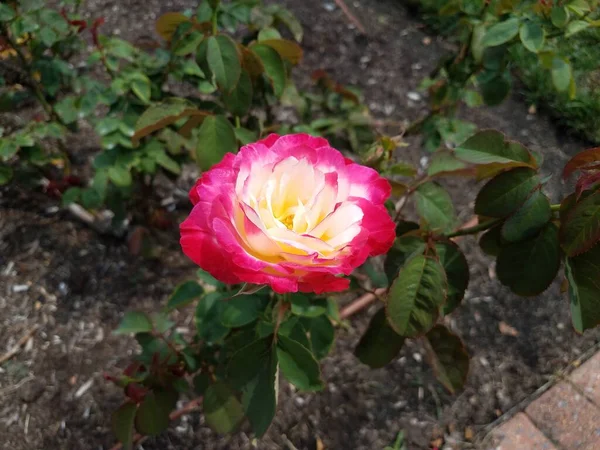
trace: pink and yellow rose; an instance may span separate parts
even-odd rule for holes
[[[189,194],[194,207],[189,216],[181,225],[181,243],[184,253],[202,268],[224,283],[248,283],[269,285],[278,293],[303,291],[320,293],[345,290],[350,282],[339,275],[348,275],[369,257],[385,253],[391,247],[395,236],[394,225],[384,205],[391,192],[390,184],[374,170],[355,163],[330,146],[327,140],[303,134],[280,136],[273,134],[258,142],[245,146],[236,154],[227,154],[221,162],[203,174]]]

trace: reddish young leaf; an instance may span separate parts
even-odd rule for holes
[[[572,257],[582,253],[588,250],[596,244],[600,239],[600,192],[595,192],[577,203],[571,210],[561,224],[561,241],[563,248],[568,256]]]
[[[600,171],[596,171],[598,172],[586,173],[579,178],[576,184],[576,190],[577,198],[579,199],[582,193],[587,190],[593,187],[595,184],[600,183]]]
[[[579,153],[572,158],[566,165],[563,172],[563,178],[568,178],[571,174],[577,170],[581,170],[600,169],[600,146],[595,148],[589,149]]]

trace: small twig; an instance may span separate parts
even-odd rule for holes
[[[169,416],[170,420],[173,421],[178,419],[183,416],[195,411],[199,408],[202,402],[202,397],[199,397],[192,400],[187,403],[181,408],[172,412]],[[136,433],[133,438],[132,443],[132,447],[141,444],[147,437],[140,434]],[[121,450],[123,444],[119,443],[115,445],[109,450]]]
[[[352,13],[344,2],[343,0],[334,0],[335,2],[347,17],[353,24],[362,34],[366,35],[367,33],[364,27],[361,23]]]
[[[18,354],[22,346],[32,337],[34,333],[38,330],[39,326],[38,323],[28,330],[28,331],[17,343],[12,349],[2,356],[0,358],[0,365],[9,360],[17,354]]]
[[[376,300],[377,300],[378,296],[384,295],[388,288],[377,288],[374,293],[368,293],[363,295],[355,300],[349,305],[342,309],[340,313],[340,319],[346,319],[351,316],[368,306]]]

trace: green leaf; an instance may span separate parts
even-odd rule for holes
[[[9,167],[0,165],[0,186],[8,183],[12,179],[13,173],[12,169]]]
[[[159,151],[154,156],[154,160],[162,167],[172,173],[177,175],[181,173],[181,169],[178,163],[170,157],[163,151]]]
[[[437,325],[427,333],[426,337],[428,344],[428,353],[429,361],[435,373],[436,377],[444,386],[452,394],[461,389],[466,381],[469,369],[469,356],[460,338],[454,334],[443,325]]]
[[[444,174],[460,173],[466,169],[468,170],[468,167],[466,163],[456,157],[452,151],[444,150],[437,150],[432,156],[427,172],[429,176]]]
[[[50,48],[56,43],[59,38],[58,34],[53,30],[49,27],[43,27],[39,32],[39,37],[42,42],[46,47]]]
[[[319,365],[317,361],[310,351],[297,342],[283,335],[279,335],[277,342],[277,356],[282,373],[286,378],[291,383],[299,389],[305,391],[315,391],[323,388]]]
[[[271,8],[275,8],[273,11],[273,15],[277,22],[283,23],[290,31],[294,37],[294,39],[298,42],[302,41],[303,35],[303,31],[302,26],[294,14],[282,6],[273,4],[268,6]]]
[[[98,208],[102,205],[103,199],[99,192],[93,188],[88,188],[81,191],[81,198],[82,206],[88,209],[94,209]]]
[[[550,222],[534,238],[522,242],[509,244],[501,249],[497,261],[496,271],[499,281],[508,287],[515,293],[522,296],[532,296],[540,294],[547,289],[556,276],[560,265],[560,248],[558,238],[558,228]]]
[[[177,400],[178,394],[173,391],[155,391],[147,394],[142,402],[139,406],[135,419],[136,428],[142,435],[156,436],[168,428],[170,422],[169,415],[174,408]]]
[[[112,430],[115,436],[121,443],[123,447],[123,450],[132,450],[134,427],[134,422],[137,410],[137,405],[131,402],[127,402],[122,405],[113,413],[111,418]]]
[[[569,20],[569,12],[566,7],[558,6],[553,6],[551,13],[551,20],[554,26],[560,28],[565,27]]]
[[[201,269],[197,269],[196,275],[200,280],[202,282],[207,285],[215,287],[218,290],[225,286],[224,284],[217,280],[211,275],[207,272]]]
[[[443,310],[444,315],[450,314],[455,308],[459,306],[463,298],[469,282],[469,268],[468,263],[464,255],[458,246],[450,241],[445,242],[436,242],[435,247],[436,254],[440,263],[444,269],[448,283],[447,301],[444,305]]]
[[[575,330],[581,333],[600,324],[600,278],[598,275],[600,272],[600,245],[597,245],[590,250],[578,256],[566,258],[565,267],[565,271],[569,285],[569,294],[571,305],[572,320]]]
[[[235,328],[243,326],[253,322],[258,319],[259,315],[263,312],[267,305],[268,299],[262,297],[250,295],[242,295],[244,296],[235,297],[228,301],[227,301],[220,318],[222,324],[230,328]]]
[[[521,25],[519,33],[521,41],[524,47],[531,52],[536,53],[541,50],[544,44],[545,38],[545,34],[544,30],[541,25],[537,22],[530,21],[526,21]]]
[[[234,130],[226,117],[220,116],[209,116],[205,118],[198,132],[196,154],[197,163],[202,170],[208,170],[215,164],[221,161],[225,154],[229,152],[235,152],[237,149],[237,143]]]
[[[123,334],[134,333],[151,332],[153,329],[152,323],[150,319],[147,314],[141,312],[135,311],[127,311],[124,315],[117,329],[112,333],[117,334]]]
[[[435,323],[438,317],[440,308],[444,305],[447,295],[447,282],[444,270],[440,263],[433,259],[422,255],[416,255],[409,260],[399,272],[398,276],[391,286],[386,307],[387,315],[390,326],[399,334],[406,337],[415,337],[428,331]]]
[[[417,173],[417,169],[411,164],[404,162],[396,162],[385,170],[385,173],[388,173],[392,175],[396,175],[410,177],[414,177]]]
[[[493,75],[484,77],[483,75],[478,78],[481,90],[481,93],[484,103],[489,106],[496,106],[502,103],[507,97],[509,95],[512,84],[512,79],[510,71],[506,70],[498,73],[493,73]]]
[[[62,204],[63,206],[67,206],[72,203],[73,203],[79,199],[81,192],[81,188],[77,187],[72,187],[68,189],[62,194]]]
[[[281,35],[277,29],[270,27],[266,27],[259,31],[257,38],[258,41],[260,42],[264,40],[273,39],[281,39]]]
[[[209,375],[205,373],[200,374],[195,376],[193,380],[194,389],[197,395],[204,395],[210,385],[211,379]]]
[[[241,72],[241,66],[240,57],[235,42],[227,36],[223,35],[209,37],[207,41],[206,58],[209,67],[219,87],[227,92],[231,92],[238,82]]]
[[[551,71],[553,84],[557,91],[562,92],[568,90],[571,83],[572,75],[572,71],[571,66],[568,61],[562,58],[558,57],[554,57],[552,61],[552,69]]]
[[[484,253],[490,256],[498,256],[500,250],[503,245],[501,234],[501,226],[497,226],[490,229],[481,236],[479,240],[479,244]]]
[[[567,29],[565,35],[566,38],[570,37],[579,32],[590,27],[590,23],[586,21],[582,20],[577,20],[570,22],[567,27]]]
[[[257,436],[262,436],[268,428],[275,414],[277,399],[277,356],[273,344],[273,334],[258,340],[243,348],[234,354],[227,368],[228,376],[237,388],[242,389],[242,401],[247,415]]]
[[[242,406],[229,387],[223,383],[217,383],[208,387],[204,396],[203,405],[203,411],[207,422],[212,429],[221,434],[226,434],[234,431],[244,418],[244,414]]]
[[[423,254],[426,247],[425,243],[421,237],[415,236],[402,236],[397,238],[392,248],[388,251],[384,265],[384,271],[389,281],[390,280],[394,280],[397,276],[400,269],[405,263],[410,258],[418,253]]]
[[[504,218],[510,215],[518,209],[527,199],[530,195],[533,189],[540,185],[540,181],[536,171],[529,168],[516,168],[498,175],[488,182],[477,195],[474,209],[476,214],[488,217]]]
[[[4,3],[0,3],[0,21],[5,22],[9,21],[15,18],[16,17],[16,13],[14,9],[10,6],[9,5]]]
[[[258,136],[256,131],[241,127],[237,127],[239,128],[235,128],[235,135],[237,139],[242,145],[246,145],[256,141]]]
[[[327,301],[324,299],[320,299],[312,298],[303,294],[290,294],[291,310],[293,314],[306,317],[315,317],[327,313]]]
[[[273,88],[275,94],[278,98],[283,94],[286,85],[287,79],[286,71],[284,63],[280,55],[272,48],[266,45],[258,44],[251,47],[252,51],[257,54],[263,64],[265,72]]]
[[[229,329],[221,324],[220,319],[221,313],[225,306],[223,299],[226,298],[226,294],[217,292],[212,292],[203,296],[197,303],[195,314],[195,322],[199,337],[209,342],[217,342],[224,338],[229,333]]]
[[[596,191],[577,203],[571,209],[562,222],[561,227],[561,238],[562,246],[568,256],[575,256],[589,250],[600,241],[600,192]]]
[[[150,103],[151,95],[151,81],[146,75],[142,73],[136,72],[131,76],[130,81],[130,88],[134,93],[142,102],[147,104]]]
[[[490,27],[483,38],[482,45],[486,47],[491,47],[503,44],[513,39],[519,33],[520,19],[517,17],[513,17],[501,22],[500,22]]]
[[[6,161],[15,155],[19,151],[19,147],[12,139],[8,139],[0,139],[0,158]]]
[[[233,114],[241,117],[245,115],[251,106],[253,96],[252,83],[250,77],[247,72],[243,69],[238,83],[230,94],[224,93],[223,97],[223,101],[227,109]]]
[[[516,210],[514,214],[505,221],[501,229],[502,237],[509,242],[518,242],[535,236],[540,229],[549,222],[552,217],[552,213],[549,200],[540,190],[535,190],[520,208]]]
[[[354,352],[354,353],[362,363],[374,369],[383,367],[393,360],[397,355],[403,346],[405,338],[397,334],[388,324],[385,312],[385,308],[381,308],[372,318],[367,329],[361,338]]]
[[[121,187],[129,187],[132,183],[132,177],[130,172],[128,168],[124,166],[113,166],[108,169],[108,177],[116,186]]]
[[[167,304],[167,309],[170,310],[181,308],[190,304],[204,293],[204,289],[196,281],[189,281],[179,284],[170,297]]]
[[[195,52],[198,46],[204,37],[203,33],[197,31],[193,31],[188,34],[184,36],[179,40],[177,42],[173,51],[176,56],[185,56]]]
[[[374,258],[368,258],[366,262],[361,266],[360,265],[360,270],[364,272],[369,278],[373,288],[379,288],[388,287],[389,283],[388,279],[385,273],[381,271],[379,267],[375,263]]]
[[[506,140],[503,134],[494,130],[483,130],[468,139],[455,149],[455,153],[458,158],[464,161],[476,164],[504,163],[508,164],[515,163],[531,164],[531,156],[527,149],[519,144]]]
[[[455,225],[456,219],[453,203],[451,198],[447,191],[439,185],[433,182],[429,182],[419,186],[415,193],[417,211],[419,214],[432,229],[440,229],[444,231],[449,231]]]
[[[320,360],[329,354],[333,345],[335,338],[335,329],[329,318],[325,315],[320,316],[309,320],[308,329],[310,336],[310,345],[315,357]]]

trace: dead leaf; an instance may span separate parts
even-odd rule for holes
[[[519,335],[519,332],[513,327],[509,325],[503,321],[502,320],[499,324],[499,331],[504,335],[512,336],[515,337]]]
[[[474,435],[473,431],[471,427],[466,427],[464,433],[465,439],[472,442]]]
[[[436,439],[431,441],[430,443],[430,447],[435,448],[441,448],[441,447],[443,444],[443,440],[442,438],[438,438]]]
[[[316,439],[316,450],[325,450],[325,447],[322,441],[318,436]]]

